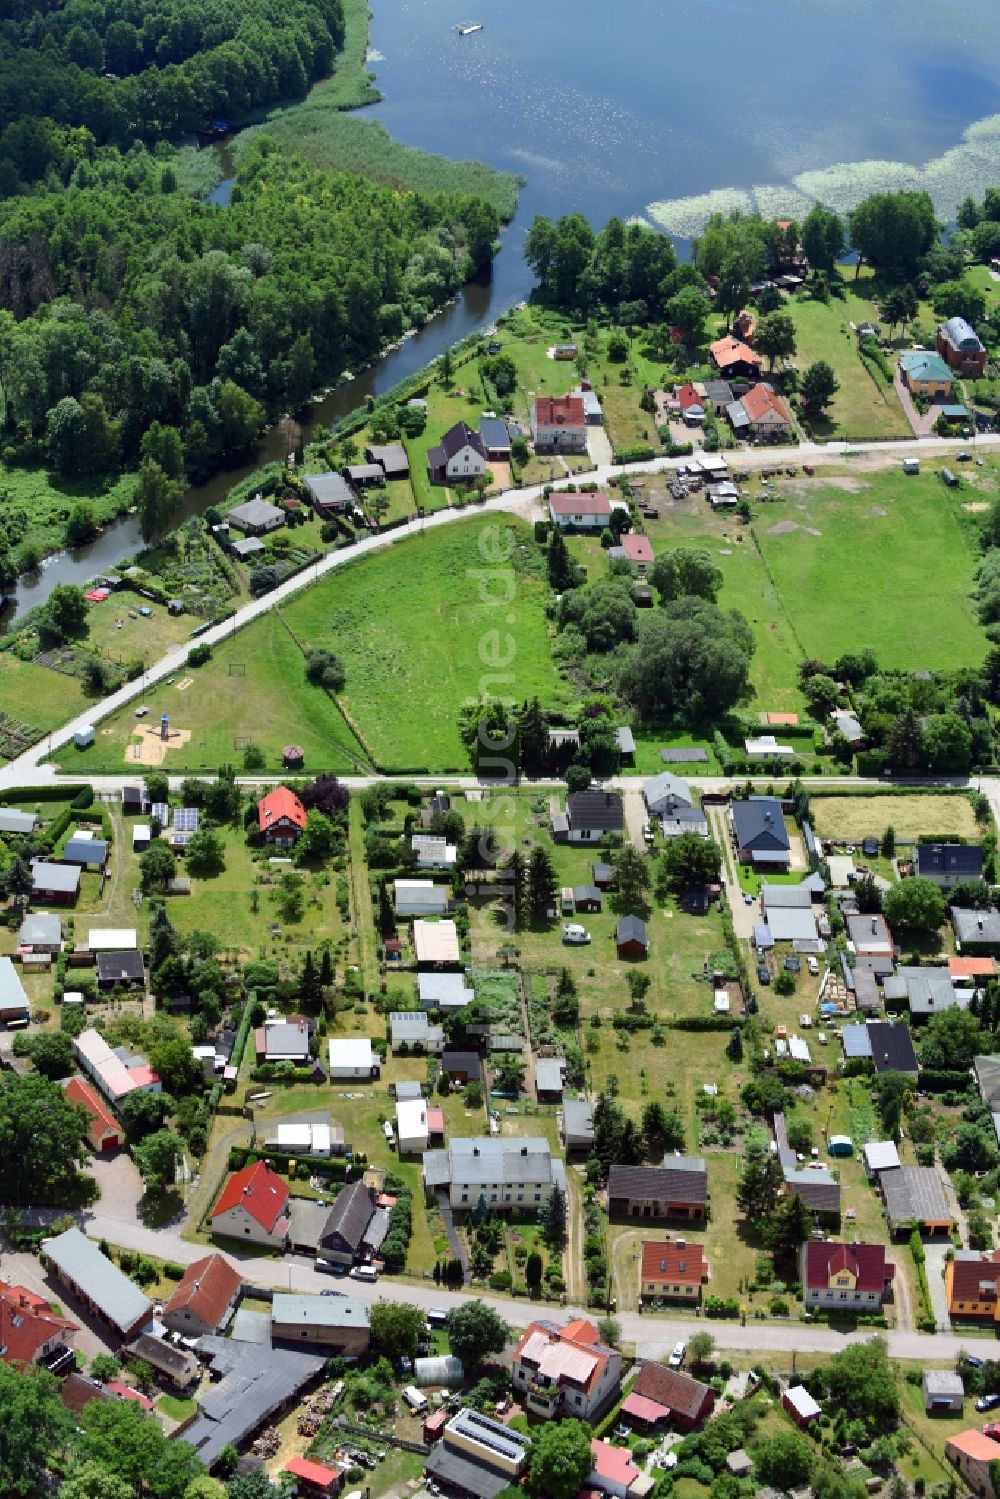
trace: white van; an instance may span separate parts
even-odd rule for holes
[[[403,1388],[402,1393],[403,1398],[412,1412],[417,1413],[423,1412],[428,1407],[428,1398],[411,1385]]]
[[[370,1265],[360,1265],[352,1268],[350,1272],[350,1277],[362,1281],[369,1283],[375,1283],[378,1279],[378,1270],[374,1267]]]

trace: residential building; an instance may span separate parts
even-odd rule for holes
[[[839,1223],[841,1205],[839,1183],[825,1164],[814,1161],[800,1165],[795,1151],[789,1147],[784,1114],[779,1111],[774,1114],[772,1123],[777,1153],[783,1172],[786,1194],[799,1196],[816,1218],[827,1223]]]
[[[701,1244],[689,1244],[682,1240],[645,1240],[642,1245],[639,1269],[639,1298],[696,1304],[700,1301],[702,1281],[707,1277],[708,1269]]]
[[[548,1419],[559,1417],[594,1422],[616,1396],[621,1382],[621,1355],[617,1350],[603,1345],[599,1340],[598,1329],[590,1321],[579,1319],[561,1328],[547,1319],[531,1322],[518,1342],[512,1359],[512,1379],[514,1391],[524,1399],[526,1408],[531,1415]]]
[[[447,1076],[452,1084],[462,1084],[472,1081],[480,1081],[482,1077],[482,1069],[480,1055],[474,1050],[446,1048],[441,1056],[441,1073]]]
[[[650,1360],[644,1363],[622,1408],[622,1417],[648,1428],[668,1422],[684,1430],[690,1430],[700,1425],[713,1411],[716,1396],[713,1389],[678,1369],[672,1369]]]
[[[954,388],[953,377],[945,360],[938,354],[922,351],[914,351],[899,354],[899,370],[902,381],[911,394],[923,396],[931,402],[947,401],[952,395]]]
[[[94,1153],[103,1154],[123,1147],[125,1143],[125,1132],[114,1116],[87,1081],[78,1077],[72,1077],[62,1085],[67,1100],[80,1107],[85,1111],[88,1121],[88,1137]]]
[[[602,893],[596,886],[588,885],[582,885],[573,888],[572,895],[574,908],[577,913],[588,914],[601,912],[603,901]]]
[[[418,966],[422,968],[441,967],[456,969],[461,967],[461,955],[456,924],[453,920],[429,920],[415,919],[412,926],[413,946]]]
[[[97,954],[97,983],[100,990],[118,988],[132,989],[145,988],[146,978],[143,955],[140,950],[130,950]]]
[[[478,424],[479,435],[489,461],[509,461],[511,456],[511,437],[506,421],[499,418],[489,418],[483,417]]]
[[[199,1362],[194,1353],[162,1338],[141,1333],[122,1349],[122,1354],[147,1364],[167,1382],[177,1390],[186,1391],[199,1380],[201,1369]]]
[[[81,868],[77,865],[59,864],[43,860],[33,860],[31,865],[33,885],[32,900],[67,904],[74,904],[79,894],[81,875]]]
[[[934,1167],[904,1167],[894,1170],[887,1170],[880,1173],[878,1180],[890,1233],[894,1235],[908,1234],[915,1228],[927,1236],[942,1237],[950,1235],[954,1226],[954,1220],[946,1198],[942,1181]]]
[[[624,810],[621,794],[597,789],[570,793],[567,798],[567,814],[569,822],[568,840],[572,843],[587,842],[598,842],[607,835],[622,834],[624,827]]]
[[[708,1199],[707,1171],[704,1158],[697,1156],[676,1156],[666,1158],[662,1166],[629,1165],[613,1164],[609,1170],[608,1189],[609,1213],[613,1216],[648,1218],[671,1218],[692,1221],[705,1220]]]
[[[706,414],[703,399],[691,382],[686,382],[675,388],[675,401],[680,410],[681,418],[684,424],[688,426],[699,426],[703,424],[706,418]]]
[[[782,1405],[797,1425],[803,1428],[812,1424],[822,1413],[821,1408],[814,1398],[804,1386],[798,1385],[786,1388],[782,1395]]]
[[[705,399],[716,417],[724,415],[728,406],[734,402],[734,394],[728,382],[720,379],[704,381]]]
[[[261,1160],[230,1175],[212,1211],[212,1235],[280,1249],[284,1247],[289,1228],[287,1184]]]
[[[559,397],[536,397],[532,407],[531,430],[536,453],[587,453],[587,420],[583,400],[577,396],[568,395]]]
[[[573,396],[577,397],[582,401],[586,421],[589,426],[603,425],[604,417],[601,402],[599,397],[590,384],[587,382],[569,393]]]
[[[535,1088],[537,1101],[548,1103],[561,1101],[564,1086],[565,1062],[562,1057],[538,1057],[535,1063]]]
[[[433,869],[454,870],[457,860],[457,845],[449,844],[444,836],[423,833],[411,835],[411,847],[417,858],[417,869]]]
[[[398,916],[417,916],[442,915],[447,911],[449,896],[448,887],[435,885],[432,880],[414,879],[395,879],[393,886],[395,911]]]
[[[398,1155],[422,1154],[427,1150],[429,1143],[428,1108],[424,1099],[415,1099],[401,1100],[396,1101],[396,1124]]]
[[[665,771],[646,781],[643,787],[643,794],[647,810],[650,815],[660,817],[671,816],[680,810],[690,811],[694,806],[695,798],[686,781],[670,772]]]
[[[394,1054],[403,1048],[425,1054],[437,1054],[443,1049],[444,1029],[438,1025],[431,1026],[426,1010],[392,1011],[389,1016],[390,1042]]]
[[[996,1493],[992,1479],[993,1464],[1000,1460],[1000,1444],[976,1429],[971,1429],[948,1438],[945,1444],[945,1455],[961,1475],[969,1489],[981,1499],[1000,1499],[1000,1495]]]
[[[627,562],[634,573],[645,577],[646,571],[654,564],[654,556],[651,544],[645,535],[630,533],[624,533],[618,545],[610,548],[607,553],[609,562]]]
[[[259,536],[275,531],[285,525],[285,511],[258,496],[228,510],[226,520],[229,526],[251,536]]]
[[[864,732],[858,719],[853,713],[843,709],[836,709],[831,712],[830,717],[834,724],[835,731],[840,734],[855,751],[862,747],[865,741]]]
[[[972,909],[952,906],[950,912],[957,947],[961,953],[990,954],[994,956],[1000,955],[1000,912],[995,905],[985,909]]]
[[[443,484],[473,481],[485,473],[487,464],[486,452],[480,435],[463,421],[452,426],[443,436],[439,444],[430,448],[427,458],[428,471],[432,482]]]
[[[273,1149],[284,1154],[297,1154],[321,1158],[344,1155],[346,1151],[346,1139],[343,1127],[330,1124],[328,1119],[323,1121],[279,1123],[265,1141],[265,1149]]]
[[[983,1251],[957,1250],[945,1269],[945,1286],[950,1316],[984,1320],[1000,1326],[1000,1250]]]
[[[303,481],[309,494],[314,510],[321,516],[340,514],[352,509],[354,505],[354,496],[345,478],[339,473],[322,472],[303,476]]]
[[[75,1227],[54,1238],[43,1241],[43,1251],[56,1277],[101,1320],[124,1339],[133,1338],[151,1319],[154,1306],[137,1285],[121,1272],[95,1243]]]
[[[840,1311],[877,1312],[891,1291],[895,1268],[886,1259],[885,1246],[880,1244],[849,1244],[810,1240],[801,1245],[800,1267],[805,1307]]]
[[[425,1463],[425,1472],[449,1491],[471,1496],[475,1499],[493,1499],[520,1477],[527,1466],[530,1438],[502,1423],[469,1408],[460,1410],[446,1425],[440,1440],[435,1443]]]
[[[709,345],[709,354],[722,375],[727,381],[740,376],[752,379],[758,378],[760,371],[760,358],[749,346],[733,336],[726,336]]]
[[[278,848],[288,849],[294,846],[306,826],[307,816],[305,808],[297,795],[287,787],[280,786],[260,800],[257,809],[259,830],[268,844]]]
[[[455,1010],[465,1008],[475,997],[474,989],[469,986],[464,974],[452,972],[422,972],[417,975],[418,987],[418,1001],[422,1008],[429,1009]]]
[[[867,1027],[872,1049],[872,1056],[876,1073],[892,1071],[902,1073],[916,1081],[919,1067],[909,1027],[901,1022],[880,1022],[869,1021]]]
[[[625,915],[617,921],[615,935],[617,957],[621,959],[641,960],[647,957],[649,952],[649,940],[645,921],[636,915]]]
[[[962,1378],[955,1370],[943,1369],[925,1369],[923,1373],[923,1389],[925,1412],[930,1415],[945,1415],[962,1414],[965,1394]]]
[[[858,957],[884,957],[892,961],[894,954],[894,945],[891,932],[883,916],[877,913],[860,915],[850,915],[846,917],[847,935]]]
[[[882,1171],[898,1169],[901,1163],[897,1147],[893,1141],[884,1142],[869,1142],[864,1145],[862,1152],[862,1160],[868,1179],[875,1182]]]
[[[781,399],[767,383],[762,382],[753,386],[744,394],[739,403],[744,413],[750,437],[756,442],[771,442],[788,441],[792,428],[792,420],[790,412]]]
[[[524,1211],[536,1211],[555,1189],[566,1190],[565,1168],[562,1160],[552,1154],[548,1141],[542,1137],[480,1137],[450,1139],[444,1149],[429,1151],[423,1157],[424,1185],[429,1194],[446,1188],[452,1208],[471,1211],[483,1195],[490,1210],[496,1212],[516,1207]]]
[[[10,1285],[0,1281],[0,1360],[19,1369],[35,1364],[59,1375],[72,1368],[75,1362],[74,1337],[79,1328],[75,1323],[55,1312],[47,1300],[22,1286]]]
[[[380,486],[385,484],[387,478],[380,464],[366,462],[343,466],[342,473],[354,491],[373,486]]]
[[[51,956],[58,955],[62,947],[62,928],[61,919],[56,913],[38,912],[29,912],[25,916],[18,931],[17,944],[18,952],[23,955],[45,954]]]
[[[335,1264],[350,1265],[358,1262],[365,1257],[366,1236],[374,1216],[379,1210],[375,1191],[360,1179],[343,1187],[334,1201],[327,1216],[317,1246],[318,1256]]]
[[[3,954],[0,958],[0,1022],[10,1026],[22,1027],[29,1024],[31,1016],[30,1003],[19,976],[10,957]]]
[[[145,1058],[128,1050],[123,1046],[112,1049],[102,1035],[93,1028],[82,1031],[74,1040],[73,1045],[76,1058],[114,1108],[124,1097],[135,1091],[162,1092],[162,1083]]]
[[[576,1151],[589,1152],[594,1147],[593,1106],[588,1100],[569,1099],[564,1101],[562,1109],[561,1136],[567,1154]]]
[[[34,830],[38,819],[36,814],[9,807],[3,806],[0,810],[0,834],[24,836],[30,835]]]
[[[368,1352],[371,1339],[367,1304],[359,1299],[345,1296],[336,1297],[276,1292],[272,1304],[271,1335],[275,1343],[293,1343],[297,1346],[319,1347],[346,1357],[358,1357]]]
[[[640,1470],[633,1461],[631,1451],[626,1447],[616,1446],[606,1440],[591,1439],[592,1468],[587,1481],[587,1488],[608,1496],[612,1499],[627,1499],[640,1476]]]
[[[957,371],[965,378],[978,379],[982,377],[986,368],[987,354],[984,346],[972,327],[964,318],[955,316],[937,328],[936,343],[938,352],[949,368]]]
[[[548,498],[549,515],[553,525],[561,529],[579,529],[599,532],[609,526],[611,515],[611,505],[607,495],[602,491],[573,493],[551,493]]]
[[[734,802],[731,809],[734,837],[738,856],[741,862],[769,870],[787,870],[790,862],[790,841],[779,802],[773,797],[762,796]]]
[[[161,1320],[168,1329],[186,1338],[196,1338],[214,1334],[227,1325],[239,1301],[242,1291],[242,1275],[222,1254],[212,1253],[188,1266],[163,1309]]]
[[[330,1038],[328,1044],[328,1057],[329,1075],[331,1082],[337,1079],[352,1079],[369,1081],[380,1073],[381,1059],[374,1049],[370,1038]]]
[[[305,1017],[292,1016],[285,1018],[265,1020],[264,1025],[255,1029],[255,1049],[258,1062],[274,1063],[288,1061],[297,1066],[309,1065],[310,1059],[310,1023]]]
[[[382,469],[387,480],[405,479],[409,477],[409,463],[405,447],[401,444],[390,444],[380,445],[372,444],[365,448],[365,457],[368,462],[378,464]]]
[[[977,845],[938,843],[917,843],[913,858],[913,871],[916,876],[931,879],[940,889],[949,889],[958,884],[980,881],[982,877],[983,855],[981,847]]]

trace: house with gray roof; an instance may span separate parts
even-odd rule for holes
[[[591,1151],[594,1143],[593,1106],[588,1100],[568,1099],[563,1102],[562,1113],[561,1135],[567,1154],[573,1151]]]
[[[343,1187],[331,1207],[316,1248],[318,1257],[336,1264],[351,1265],[363,1259],[365,1251],[365,1236],[377,1207],[375,1191],[360,1179]]]
[[[443,1149],[426,1152],[423,1157],[424,1188],[432,1195],[439,1188],[447,1191],[452,1208],[465,1211],[473,1210],[482,1194],[493,1212],[517,1208],[523,1211],[537,1211],[555,1189],[566,1190],[564,1161],[553,1154],[545,1137],[480,1137],[453,1138]]]
[[[535,1081],[536,1097],[539,1102],[553,1102],[561,1099],[564,1085],[565,1062],[563,1058],[547,1058],[539,1057],[535,1063]]]
[[[359,1298],[275,1292],[272,1303],[271,1330],[273,1343],[289,1342],[297,1346],[319,1347],[347,1356],[359,1356],[367,1352],[370,1345],[370,1330],[367,1304]]]
[[[284,526],[286,517],[283,510],[258,496],[228,510],[226,518],[229,524],[247,535],[258,536],[270,533]]]
[[[137,1285],[121,1272],[96,1244],[74,1226],[57,1237],[43,1241],[43,1251],[57,1279],[100,1319],[126,1340],[133,1337],[152,1319],[153,1304]]]
[[[309,494],[313,509],[321,516],[343,513],[354,506],[354,496],[345,478],[339,473],[318,472],[303,476],[303,482]]]
[[[25,915],[18,932],[17,943],[19,949],[25,949],[33,953],[43,953],[56,954],[61,950],[62,940],[61,918],[55,913],[41,912],[32,912]]]
[[[43,860],[34,860],[31,865],[33,882],[32,899],[48,901],[71,905],[78,898],[81,876],[81,869],[80,865],[59,864]]]
[[[478,422],[478,432],[488,460],[507,461],[511,458],[511,439],[509,430],[505,421],[499,418],[484,418]]]
[[[806,908],[787,906],[768,907],[767,912],[767,925],[774,942],[812,943],[818,940],[818,929],[811,905]]]
[[[90,869],[103,869],[108,857],[109,844],[106,840],[83,836],[76,834],[66,842],[62,858],[65,863],[78,865]]]
[[[708,1196],[707,1172],[704,1157],[677,1155],[666,1157],[660,1166],[614,1164],[610,1167],[608,1183],[609,1213],[613,1216],[647,1218],[669,1218],[699,1221],[705,1219]]]
[[[419,1003],[423,1009],[455,1010],[463,1008],[475,998],[475,991],[468,983],[466,976],[460,972],[421,972],[417,975]]]
[[[439,444],[430,448],[427,457],[428,472],[432,482],[446,484],[473,480],[485,473],[487,462],[487,454],[481,435],[462,421],[452,426],[442,437]]]
[[[1000,912],[995,905],[983,910],[952,906],[950,913],[958,951],[976,954],[1000,954]]]
[[[991,1112],[993,1127],[999,1143],[1000,1141],[1000,1054],[976,1056],[973,1061],[973,1073],[981,1100]]]
[[[849,1024],[843,1026],[840,1032],[841,1040],[846,1060],[859,1059],[872,1060],[872,1044],[867,1025],[861,1024]]]
[[[929,879],[941,889],[949,889],[961,883],[977,882],[982,879],[983,863],[983,850],[978,844],[936,843],[917,843],[913,856],[914,875]]]
[[[905,967],[898,970],[897,976],[905,985],[906,996],[911,1018],[925,1019],[950,1008],[967,1009],[975,991],[971,989],[956,989],[947,968],[921,968]],[[891,997],[889,992],[890,980],[886,980],[884,990],[887,1000]]]
[[[382,469],[387,480],[395,480],[406,479],[409,475],[409,462],[405,447],[399,443],[382,445],[372,444],[365,448],[365,458],[369,463],[378,464]]]
[[[37,821],[37,817],[35,813],[8,807],[0,807],[0,834],[17,835],[29,835],[34,831]]]
[[[790,862],[790,839],[777,798],[762,796],[734,802],[731,811],[735,844],[740,861],[756,868],[787,869]]]
[[[643,793],[648,812],[655,816],[671,815],[679,808],[692,808],[695,799],[686,781],[668,771],[664,771],[644,782]]]
[[[444,1031],[440,1025],[431,1025],[425,1009],[420,1010],[391,1012],[389,1017],[390,1043],[394,1054],[404,1046],[410,1050],[419,1050],[426,1054],[438,1054],[443,1047]]]

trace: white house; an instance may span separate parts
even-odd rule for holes
[[[531,425],[534,444],[537,453],[585,453],[587,449],[587,420],[583,400],[578,396],[569,395],[558,397],[537,397],[533,404]]]
[[[423,1156],[424,1189],[431,1194],[439,1187],[447,1188],[452,1208],[465,1211],[473,1211],[482,1195],[493,1212],[514,1208],[536,1212],[556,1187],[565,1193],[566,1183],[564,1163],[560,1157],[553,1155],[548,1141],[543,1137],[514,1137],[507,1139],[483,1136],[452,1139],[444,1149],[427,1151]]]
[[[464,422],[458,422],[446,432],[438,445],[428,450],[427,463],[431,480],[438,483],[448,483],[473,480],[485,473],[487,464],[486,452],[481,436]]]
[[[600,492],[585,493],[554,493],[549,495],[549,514],[553,525],[561,529],[573,529],[601,531],[610,525],[611,504],[607,495]]]
[[[411,846],[417,857],[417,867],[421,869],[454,869],[457,859],[457,845],[447,843],[446,837],[429,834],[414,834],[411,839]]]
[[[427,1150],[429,1139],[429,1133],[426,1100],[416,1099],[401,1100],[396,1103],[396,1127],[398,1142],[399,1155],[421,1153]]]
[[[448,889],[443,886],[437,886],[430,880],[418,880],[396,879],[394,883],[394,904],[397,915],[422,917],[432,915],[442,915],[446,912],[448,904]]]
[[[380,1058],[374,1049],[370,1038],[352,1038],[330,1038],[328,1046],[329,1075],[331,1080],[342,1079],[369,1080],[378,1075],[380,1068]]]

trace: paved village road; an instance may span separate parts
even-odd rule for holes
[[[517,514],[527,519],[542,499],[543,485],[519,489],[509,490],[479,506],[437,511],[389,532],[366,538],[356,545],[330,554],[263,597],[244,605],[232,618],[203,632],[197,643],[215,645],[335,569],[396,544],[400,540],[475,515]],[[25,779],[52,751],[70,742],[77,731],[99,722],[147,693],[152,684],[178,671],[185,665],[193,640],[172,649],[142,675],[93,705],[0,769],[0,789],[27,784]],[[841,442],[819,444],[807,442],[794,447],[740,451],[738,456],[741,467],[752,469],[804,462],[841,462],[849,455],[868,453],[907,456],[924,453],[946,454],[969,446],[964,439],[931,438],[852,444]],[[659,458],[632,465],[602,465],[588,473],[587,479],[601,485],[621,475],[669,472],[687,460]],[[975,445],[984,451],[1000,449],[1000,434],[980,437]]]

